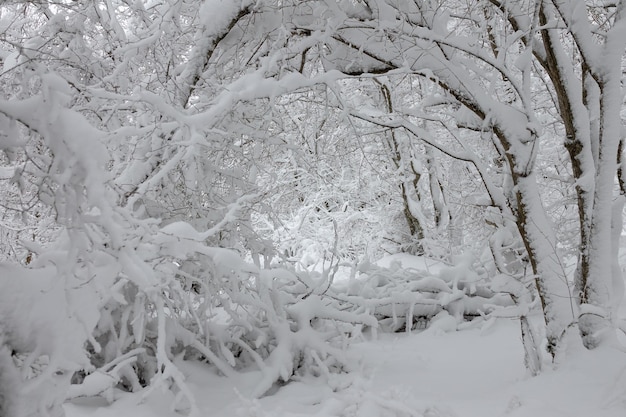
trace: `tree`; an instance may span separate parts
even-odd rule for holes
[[[343,330],[325,328],[330,319],[375,326],[375,321],[367,314],[342,312],[318,294],[328,283],[309,279],[306,273],[287,268],[261,269],[243,258],[263,252],[265,245],[250,228],[252,211],[260,200],[254,170],[256,154],[276,126],[264,109],[277,95],[309,85],[304,78],[293,86],[265,76],[276,71],[266,49],[281,39],[280,32],[269,26],[258,39],[248,16],[269,17],[277,11],[269,7],[254,9],[251,2],[224,7],[217,3],[169,1],[149,6],[141,2],[112,1],[99,4],[80,2],[17,3],[1,7],[5,18],[2,84],[6,87],[0,107],[6,140],[2,162],[3,193],[11,197],[2,214],[11,217],[18,209],[30,216],[14,216],[19,227],[52,223],[52,228],[23,249],[15,251],[20,268],[3,262],[2,332],[8,336],[6,342],[23,360],[25,369],[43,361],[48,364],[30,384],[42,387],[51,379],[61,379],[60,387],[83,381],[70,387],[70,396],[109,394],[115,385],[132,391],[172,381],[193,412],[194,403],[181,374],[171,360],[179,352],[210,363],[227,376],[237,367],[255,363],[264,375],[256,394],[263,395],[278,379],[289,380],[296,372],[324,373],[346,361],[334,344],[343,338]],[[66,392],[34,391],[26,416],[38,413],[61,414]],[[231,317],[226,326],[216,320],[216,309]],[[35,303],[37,313],[17,314]],[[314,308],[303,311],[299,303],[313,303]],[[231,45],[247,44],[246,48],[233,49]]]
[[[468,217],[482,222],[464,233],[490,248],[495,273],[521,282],[503,287],[524,308],[530,301],[522,294],[529,282],[534,286],[545,320],[548,352],[555,358],[567,329],[577,326],[586,347],[593,348],[609,333],[612,307],[619,301],[609,289],[622,281],[615,257],[621,224],[623,181],[622,84],[624,69],[624,1],[611,4],[562,0],[488,1],[431,0],[415,2],[373,0],[347,1],[222,2],[166,0],[156,3],[109,0],[99,3],[87,1],[19,2],[3,5],[0,118],[3,134],[1,165],[3,234],[13,246],[1,265],[21,280],[6,280],[1,286],[27,285],[33,298],[42,284],[55,286],[41,305],[63,304],[68,313],[57,335],[46,342],[3,328],[29,367],[46,354],[51,364],[39,377],[85,380],[98,371],[131,391],[172,380],[193,409],[193,401],[171,357],[179,353],[209,362],[224,374],[254,362],[265,374],[257,394],[262,395],[277,381],[301,371],[320,374],[346,365],[340,350],[331,345],[360,326],[377,324],[351,297],[328,296],[338,258],[358,259],[367,249],[366,233],[354,234],[355,225],[365,222],[379,239],[407,228],[418,243],[448,235],[454,248],[470,240],[458,235],[458,224]],[[326,237],[330,263],[320,274],[272,264],[274,244],[266,238],[292,233],[275,225],[298,219],[300,236]],[[529,366],[536,370],[542,359],[533,353],[540,344],[523,318],[522,327]],[[561,250],[573,247],[579,259],[572,290]],[[574,196],[577,210],[552,210],[553,201]],[[572,221],[555,222],[556,216],[575,217],[577,244],[565,241]],[[39,401],[39,407],[58,411],[61,398]],[[213,313],[217,308],[231,318],[224,328]],[[345,322],[346,327],[325,328],[327,320]],[[454,192],[460,172],[464,194]],[[88,383],[71,392],[82,396]]]
[[[611,218],[622,210],[612,210],[617,164],[615,156],[620,139],[620,110],[623,99],[621,86],[623,63],[623,2],[605,6],[566,1],[508,2],[430,2],[398,4],[378,1],[365,1],[351,4],[322,3],[319,7],[328,11],[328,19],[290,20],[295,32],[318,34],[317,53],[327,70],[340,71],[344,76],[375,77],[384,74],[401,77],[416,76],[431,80],[439,86],[439,105],[460,110],[456,117],[457,126],[488,134],[510,181],[498,188],[489,177],[488,168],[464,142],[451,149],[415,123],[412,114],[396,110],[397,116],[384,117],[352,109],[353,115],[384,127],[404,129],[455,158],[469,162],[480,172],[493,205],[500,210],[504,222],[513,221],[523,242],[533,273],[547,328],[548,351],[554,356],[567,328],[577,322],[586,347],[596,346],[598,333],[610,319],[610,286],[621,278],[613,279],[612,260]],[[580,255],[576,279],[578,313],[574,312],[573,299],[559,250],[555,230],[543,204],[536,162],[542,140],[540,119],[554,115],[565,131],[563,142],[569,154],[579,207]],[[550,116],[534,103],[541,94],[556,97],[560,113]]]

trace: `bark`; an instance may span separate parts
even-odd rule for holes
[[[579,329],[584,345],[588,348],[594,348],[599,344],[602,333],[609,327],[612,298],[611,289],[621,281],[621,273],[616,272],[617,253],[612,233],[616,228],[617,216],[613,209],[613,191],[616,174],[622,186],[616,155],[620,158],[620,145],[619,132],[621,123],[619,118],[622,96],[620,83],[621,75],[621,58],[624,46],[623,30],[609,30],[603,45],[592,44],[603,51],[599,56],[595,55],[584,25],[575,25],[566,19],[576,19],[567,14],[572,2],[543,3],[539,22],[543,25],[549,22],[548,16],[558,17],[564,21],[580,55],[581,89],[572,88],[571,81],[575,77],[569,61],[571,53],[566,53],[557,38],[557,29],[542,29],[541,34],[545,51],[545,59],[539,61],[547,72],[557,95],[560,112],[567,136],[565,143],[572,165],[572,172],[575,179],[578,204],[580,239],[579,259],[575,275],[575,284],[577,300],[580,306]],[[616,13],[615,25],[623,18],[625,5],[621,2]]]
[[[553,358],[557,355],[559,343],[566,330],[575,319],[572,298],[566,275],[559,256],[554,232],[547,215],[541,204],[541,200],[534,173],[522,175],[514,172],[513,179],[516,191],[517,226],[527,252],[535,279],[535,283],[541,303],[544,319],[546,326],[547,350]]]
[[[417,240],[417,244],[412,248],[412,253],[418,255],[423,255],[425,252],[422,242],[425,236],[425,231],[418,215],[415,214],[411,208],[411,200],[414,194],[417,200],[414,204],[418,204],[421,200],[419,192],[418,184],[422,174],[416,170],[412,162],[407,163],[394,129],[388,130],[388,144],[391,151],[391,158],[396,168],[407,171],[406,166],[410,166],[411,173],[405,172],[405,175],[411,175],[411,181],[404,179],[400,185],[400,187],[403,203],[403,213],[408,225],[410,235]],[[388,87],[384,84],[375,79],[379,87],[384,99],[387,112],[393,114],[393,106],[391,93]]]
[[[194,44],[190,54],[189,60],[186,65],[184,70],[177,80],[179,88],[179,104],[186,109],[189,105],[189,101],[202,78],[202,74],[206,71],[208,65],[216,49],[220,43],[231,31],[240,20],[252,12],[254,4],[249,0],[241,1],[239,9],[228,21],[220,22],[221,26],[217,28],[211,27],[212,28],[201,27],[196,34]],[[207,34],[207,30],[211,33]]]
[[[626,171],[625,173],[626,166],[626,162],[624,159],[624,146],[625,138],[622,137],[619,143],[618,150],[617,158],[618,170],[617,169],[618,182],[620,189],[620,194],[626,197]]]
[[[403,201],[403,213],[408,225],[411,236],[415,238],[418,243],[414,251],[416,255],[424,255],[424,250],[422,245],[420,242],[425,238],[423,227],[418,217],[414,215],[410,207],[409,199],[411,198],[408,194],[406,185],[401,183],[401,190]]]
[[[589,249],[588,245],[591,209],[593,205],[593,190],[582,184],[580,180],[586,175],[594,175],[593,166],[584,163],[593,160],[590,143],[589,120],[580,120],[582,115],[586,115],[587,107],[583,107],[582,98],[573,93],[567,86],[569,63],[560,62],[559,58],[565,56],[561,45],[555,37],[553,30],[543,29],[541,35],[545,54],[544,58],[538,60],[548,75],[554,88],[558,103],[559,112],[565,129],[566,135],[564,146],[569,155],[572,168],[572,173],[576,183],[575,187],[578,210],[579,232],[579,255],[574,279],[575,285],[575,294],[579,302],[589,274]],[[543,6],[540,11],[540,23],[543,27],[549,21]],[[587,124],[585,129],[577,128],[577,124]],[[583,89],[588,92],[588,88],[583,84]],[[583,95],[588,98],[588,94]]]
[[[618,253],[613,248],[612,230],[613,208],[613,192],[617,169],[617,162],[616,157],[619,146],[619,139],[618,134],[621,122],[619,116],[619,104],[621,100],[621,88],[619,78],[610,76],[601,86],[600,112],[601,116],[598,161],[596,169],[594,200],[589,229],[589,268],[588,275],[581,284],[580,295],[581,313],[579,319],[579,326],[584,345],[589,348],[594,348],[599,344],[602,331],[610,326],[611,289],[618,278],[614,276],[612,265],[617,261],[613,258]]]
[[[438,171],[436,167],[433,149],[427,146],[425,148],[427,170],[429,175],[429,184],[433,207],[435,226],[439,229],[449,226],[451,218],[446,202],[445,197],[444,190],[440,180]]]
[[[622,60],[626,46],[626,2],[619,2],[616,6],[613,25],[606,35],[599,55],[594,55],[585,42],[585,33],[579,33],[575,30],[571,30],[573,36],[591,74],[599,89],[599,130],[597,140],[597,157],[593,208],[591,215],[589,234],[589,274],[581,290],[581,313],[579,319],[580,332],[586,347],[593,348],[600,344],[605,332],[610,326],[612,304],[624,294],[614,294],[615,286],[623,282],[617,266],[617,249],[618,241],[616,229],[621,233],[621,198],[614,203],[614,184],[618,172],[617,157],[620,145],[622,124],[620,116],[624,96],[622,88]]]

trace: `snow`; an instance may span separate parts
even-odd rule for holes
[[[17,184],[24,202],[23,239],[33,226],[32,243],[12,242],[23,248],[41,246],[15,265],[0,265],[0,359],[19,364],[27,406],[55,408],[63,400],[69,416],[308,416],[609,416],[626,414],[626,368],[622,334],[591,352],[560,340],[577,326],[589,340],[597,336],[597,322],[619,324],[624,290],[622,271],[616,262],[624,201],[613,202],[616,155],[623,125],[623,54],[626,43],[626,2],[616,2],[612,27],[604,36],[582,1],[552,0],[532,13],[532,2],[455,3],[462,9],[451,14],[445,2],[359,1],[281,2],[241,0],[107,2],[94,8],[45,6],[2,7],[0,25],[6,50],[1,50],[5,96],[0,102],[3,153],[0,180]],[[320,140],[369,137],[362,120],[412,136],[441,153],[469,164],[469,174],[484,183],[472,196],[484,194],[493,208],[482,228],[500,227],[489,241],[499,273],[496,286],[488,287],[484,269],[469,252],[455,258],[454,265],[400,254],[356,266],[362,252],[354,244],[344,265],[336,242],[332,250],[316,240],[299,242],[300,265],[274,271],[269,264],[269,244],[254,235],[253,216],[272,211],[266,222],[278,225],[300,198],[284,205],[271,196],[284,182],[260,187],[253,164],[265,178],[283,150],[296,162],[300,140],[290,142],[293,134],[308,142],[308,126],[315,126]],[[558,216],[545,208],[555,203],[534,160],[564,162],[560,125],[581,154],[563,165],[583,195],[581,225],[590,227],[578,249],[591,259],[582,306],[577,310],[560,249],[569,245],[559,236],[575,212]],[[531,302],[522,283],[507,278],[506,244],[520,231],[539,295]],[[386,87],[400,77],[407,78],[386,94],[388,114],[380,112],[382,102],[364,90],[358,94],[361,106],[344,99],[346,90],[370,78]],[[437,174],[428,165],[433,209],[439,214],[444,190]],[[532,379],[540,367],[542,330],[557,364]],[[300,95],[307,111],[284,119],[279,108]],[[420,105],[421,89],[445,96],[440,110]],[[479,207],[463,198],[454,226],[462,230],[466,215]],[[431,216],[424,203],[409,197],[409,212],[426,221]],[[342,182],[356,182],[383,165],[371,159],[372,169],[340,177]],[[296,168],[297,196],[313,191]],[[416,96],[405,90],[418,76],[427,79]],[[339,147],[320,153],[315,157],[332,154],[356,167]],[[252,249],[256,265],[247,265],[238,249]],[[467,29],[492,13],[497,24]],[[63,238],[50,238],[41,214]],[[144,371],[133,373],[131,365],[143,366],[139,353],[149,357]],[[566,181],[557,187],[567,199],[573,190]],[[411,115],[397,112],[403,101],[410,101]],[[120,392],[120,380],[136,389],[134,394]],[[317,103],[327,96],[323,124]],[[543,105],[557,94],[558,111]],[[524,353],[520,339],[520,314],[526,342]],[[492,36],[498,52],[482,46]],[[463,185],[457,173],[448,176],[451,184]],[[435,217],[438,233],[449,226]],[[368,158],[378,152],[368,139]],[[344,219],[356,223],[360,216],[348,213]],[[392,193],[386,191],[374,197],[382,202]],[[261,272],[259,256],[266,257],[267,268]],[[246,141],[261,142],[249,153]],[[355,201],[366,213],[366,197]],[[540,142],[559,146],[541,151]],[[389,191],[407,178],[396,177]],[[374,238],[381,227],[366,232]],[[415,119],[435,116],[422,124]]]
[[[397,253],[384,257],[376,262],[377,265],[383,267],[393,269],[393,265],[397,268],[412,269],[429,272],[433,274],[439,274],[447,265],[440,261],[424,257],[419,257],[404,253]]]
[[[32,269],[4,264],[0,264],[0,284],[2,288],[0,295],[0,327],[2,331],[3,342],[20,354],[15,359],[21,366],[20,371],[25,382],[20,394],[20,404],[25,417],[40,407],[55,407],[67,391],[73,372],[82,369],[89,369],[91,365],[83,348],[98,320],[99,315],[98,306],[100,301],[89,285],[73,277],[62,277],[56,268],[51,267]]]
[[[222,26],[227,22],[230,22],[245,6],[245,4],[250,2],[235,2],[227,0],[205,0],[200,7],[198,11],[200,21],[204,24],[204,36],[216,36],[223,30]]]
[[[498,417],[502,416],[523,417],[619,417],[626,413],[626,354],[610,347],[603,347],[593,351],[576,350],[567,362],[534,378],[528,377],[523,363],[518,321],[499,319],[494,325],[454,332],[427,332],[408,334],[385,334],[377,340],[356,343],[346,352],[361,364],[351,373],[296,381],[276,389],[273,393],[256,401],[250,396],[261,377],[259,372],[242,373],[230,378],[219,377],[206,365],[181,362],[176,363],[186,377],[188,385],[195,395],[200,415],[205,417],[260,416],[302,417],[307,416],[329,417],[333,416]],[[168,408],[173,394],[163,391],[156,391],[141,401],[141,394],[117,394],[121,398],[111,406],[97,401],[66,404],[67,417],[161,417],[179,415]]]

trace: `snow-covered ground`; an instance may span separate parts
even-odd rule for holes
[[[590,352],[582,349],[571,353],[569,358],[554,371],[550,370],[532,379],[524,370],[518,322],[503,319],[488,326],[484,324],[456,332],[425,331],[420,333],[384,334],[377,339],[353,344],[348,350],[355,361],[355,369],[350,373],[289,383],[268,396],[257,400],[250,399],[250,394],[260,377],[257,373],[245,373],[229,379],[217,376],[201,365],[179,364],[195,394],[201,417],[273,417],[336,416],[375,417],[398,416],[449,417],[488,417],[492,416],[531,417],[622,417],[626,415],[626,354],[607,346]],[[121,399],[109,406],[104,403],[66,404],[67,417],[162,417],[179,415],[170,406],[172,393],[158,389],[146,397],[138,394],[124,394]]]
[[[407,269],[413,269],[428,272],[434,274],[438,274],[442,269],[448,267],[440,261],[427,258],[428,257],[416,256],[404,253],[398,253],[396,254],[388,255],[377,261],[376,264],[382,267],[391,268],[394,266],[401,267]]]

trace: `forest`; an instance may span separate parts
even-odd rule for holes
[[[366,342],[422,333],[450,349],[440,333],[462,345],[475,343],[470,329],[508,323],[520,355],[520,376],[540,382],[569,364],[597,369],[594,352],[601,352],[620,373],[597,377],[608,385],[626,387],[626,307],[623,302],[626,241],[622,237],[626,182],[626,85],[626,0],[6,0],[0,4],[0,417],[79,416],[78,405],[104,404],[102,410],[130,399],[164,395],[171,414],[133,414],[210,416],[192,380],[204,369],[204,393],[246,375],[253,386],[238,399],[250,405],[247,416],[282,415],[260,409],[261,401],[303,384],[332,386],[332,393],[347,389],[342,379],[359,369],[350,352],[369,349]],[[411,408],[380,400],[368,415],[358,408],[283,415],[452,417],[466,414],[441,408]],[[616,416],[626,411],[625,387],[604,408]],[[567,415],[533,411],[516,397],[508,403],[516,415]]]

